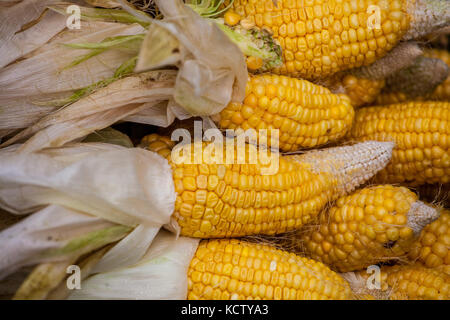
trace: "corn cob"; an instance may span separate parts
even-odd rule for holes
[[[360,296],[369,294],[379,299],[402,300],[446,300],[450,299],[450,275],[434,269],[425,268],[417,265],[398,265],[390,267],[382,267],[378,284],[378,288],[368,288],[368,280],[373,285],[377,284],[369,279],[370,275],[363,271],[343,274],[343,276],[350,284],[355,295]]]
[[[306,0],[302,1],[288,0],[278,0],[275,5],[272,0],[235,0],[232,5],[232,9],[241,16],[241,24],[269,29],[273,32],[273,36],[280,44],[283,50],[284,66],[274,69],[277,73],[309,79],[323,77],[344,70],[370,64],[382,57],[388,52],[402,39],[414,38],[434,28],[436,24],[444,25],[449,22],[447,15],[441,12],[447,10],[445,2],[437,4],[418,0],[414,1],[398,0],[387,1],[377,0],[365,0],[357,2],[348,0],[336,1]],[[374,15],[371,5],[375,5],[380,14],[380,25],[378,29],[372,26]],[[427,15],[431,11],[436,14],[434,19]]]
[[[188,271],[188,300],[209,299],[217,300],[240,299],[298,300],[308,299],[353,299],[352,292],[347,282],[323,264],[285,251],[279,250],[271,246],[236,240],[216,240],[202,241],[199,246],[190,264]]]
[[[421,233],[419,239],[413,244],[412,249],[409,254],[410,259],[429,268],[449,269],[450,265],[450,210],[443,210],[440,217],[435,221],[425,227]]]
[[[450,101],[450,75],[443,83],[438,86],[429,98],[429,99],[433,100],[446,101]],[[431,50],[425,50],[424,54],[427,57],[440,59],[446,63],[449,68],[450,66],[450,52],[445,50],[429,49]]]
[[[279,129],[279,146],[281,151],[294,151],[300,148],[309,148],[319,146],[337,140],[345,135],[350,129],[354,115],[354,110],[346,96],[333,94],[327,89],[304,80],[297,79],[274,75],[250,76],[246,90],[246,97],[243,103],[230,103],[215,119],[221,129],[255,129],[258,135],[260,129],[268,129],[268,143],[273,129]]]
[[[358,190],[350,195],[339,198],[334,206],[319,216],[317,225],[312,225],[304,230],[297,231],[290,239],[292,246],[298,251],[303,251],[311,258],[322,262],[341,272],[359,270],[376,263],[399,258],[407,254],[423,227],[439,216],[439,211],[418,200],[416,194],[404,187],[396,187],[389,185],[381,185]]]
[[[449,115],[450,103],[440,102],[409,102],[411,103],[398,104],[387,106],[379,106],[364,108],[357,110],[354,124],[348,138],[355,141],[373,140],[382,141],[392,141],[396,143],[391,162],[376,177],[376,181],[382,183],[402,183],[410,185],[418,185],[426,183],[450,183],[450,164]]]
[[[181,229],[181,235],[201,238],[220,237],[234,237],[257,234],[266,234],[270,235],[295,229],[307,223],[317,215],[324,206],[338,195],[348,192],[371,177],[388,163],[393,145],[389,143],[371,142],[347,147],[332,148],[325,151],[313,151],[300,156],[278,157],[278,169],[277,173],[262,174],[264,168],[268,169],[268,164],[211,164],[210,159],[198,164],[180,164],[168,159],[172,167],[175,187],[177,194],[174,216]],[[247,159],[250,152],[256,152],[254,147],[250,145],[241,146],[237,145],[234,154],[244,151]],[[187,146],[191,148],[198,147],[195,143]],[[152,140],[154,144],[149,144],[149,150],[156,143]]]
[[[363,77],[359,77],[355,75],[351,74],[337,74],[337,76],[330,80],[328,84],[325,84],[325,86],[331,88],[335,88],[334,92],[341,92],[346,94],[350,99],[351,105],[355,108],[368,104],[374,101],[379,95],[381,91],[385,84],[385,79],[372,79]]]

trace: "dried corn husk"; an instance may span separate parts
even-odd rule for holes
[[[174,101],[193,116],[202,115],[211,115],[220,112],[231,100],[242,101],[245,93],[245,87],[248,75],[244,56],[238,47],[212,22],[202,18],[190,8],[177,0],[155,0],[158,8],[164,16],[164,20],[154,20],[147,35],[153,39],[157,39],[162,33],[155,32],[152,28],[162,27],[171,33],[178,41],[180,45],[179,50],[170,50],[157,62],[153,57],[157,54],[161,54],[160,50],[151,43],[155,41],[145,40],[141,50],[137,66],[137,71],[147,70],[153,68],[162,61],[166,63],[175,61],[179,56],[181,60],[174,64],[179,66],[174,95]],[[169,37],[170,47],[176,48],[176,43]],[[127,1],[119,0],[122,4]]]
[[[118,121],[155,105],[164,106],[159,103],[168,100],[172,96],[175,76],[175,71],[168,70],[166,71],[155,71],[127,77],[116,81],[86,97],[41,119],[37,124],[31,126],[4,143],[3,146],[11,144],[35,134],[32,138],[25,143],[19,150],[23,152],[32,152],[47,147],[57,147],[75,139],[83,137],[95,131],[109,126]]]
[[[81,289],[72,291],[69,299],[164,299],[186,299],[188,286],[187,271],[190,263],[198,246],[199,240],[185,237],[178,237],[166,231],[161,230],[154,240],[148,251],[140,261],[134,265],[95,275],[94,275],[81,282]]]
[[[121,132],[110,127],[97,131],[87,136],[82,142],[96,142],[109,143],[118,145],[130,148],[133,147],[133,143],[129,137]]]
[[[51,205],[33,214],[0,233],[0,239],[2,246],[0,253],[0,280],[22,267],[50,261],[62,261],[75,258],[98,247],[108,243],[116,241],[123,237],[130,231],[130,227],[119,226],[97,217],[56,205]],[[83,244],[81,239],[90,240]]]
[[[44,262],[48,259],[55,261],[66,257],[72,251],[63,248],[60,241],[53,247],[46,242],[49,233],[71,230],[77,232],[83,223],[79,213],[83,213],[89,229],[101,223],[101,234],[124,230],[129,231],[129,227],[134,227],[133,231],[106,254],[99,263],[95,270],[106,271],[137,262],[146,251],[160,227],[169,223],[174,207],[176,196],[174,189],[171,170],[167,160],[155,153],[146,150],[99,143],[82,143],[58,149],[49,149],[26,155],[17,153],[17,145],[0,150],[0,207],[16,214],[23,214],[31,212],[44,205],[52,205],[0,233],[0,242],[8,248],[0,252],[0,278],[25,265]],[[87,232],[82,233],[85,244],[92,250],[91,243],[96,244],[97,235],[94,229],[94,234]],[[57,210],[64,210],[63,214]],[[121,225],[110,225],[116,223]]]
[[[57,1],[55,0],[26,0],[18,3],[6,8],[0,9],[0,40],[1,38],[0,47],[0,68],[5,66],[23,56],[38,48],[66,27],[66,18],[53,12],[49,12],[45,7]]]

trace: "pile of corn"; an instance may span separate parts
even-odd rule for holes
[[[28,299],[93,298],[154,298],[128,288],[114,288],[109,282],[142,271],[138,278],[163,286],[163,278],[181,279],[181,299],[439,299],[450,300],[450,70],[450,52],[439,43],[427,43],[425,51],[413,42],[450,25],[450,8],[447,0],[302,0],[166,1],[187,14],[215,26],[226,46],[240,53],[248,81],[239,96],[239,72],[229,74],[206,78],[185,97],[178,84],[191,63],[198,58],[209,69],[207,54],[201,57],[185,39],[150,22],[156,18],[164,26],[167,7],[161,1],[149,2],[85,1],[82,18],[103,23],[107,28],[135,26],[140,34],[124,34],[97,39],[98,43],[71,43],[87,55],[72,61],[71,68],[109,50],[116,69],[111,76],[105,68],[93,84],[64,92],[56,89],[42,101],[38,93],[25,103],[42,104],[40,111],[31,111],[28,120],[12,125],[13,117],[2,120],[2,109],[22,108],[10,102],[15,84],[21,91],[20,78],[0,96],[0,161],[19,168],[32,157],[52,159],[47,171],[36,178],[0,172],[0,220],[0,298]],[[34,217],[56,208],[69,217],[67,223],[82,236],[62,247],[35,253],[32,245],[17,245],[18,256],[34,256],[28,260],[2,254],[2,241],[26,238]],[[87,170],[88,165],[73,166],[90,152],[102,154],[104,144],[115,145],[111,152],[135,153],[131,165],[163,168],[160,173],[124,170],[124,186],[107,184],[91,195],[75,182],[70,194],[50,177],[55,172],[67,174],[66,187],[81,174],[104,177],[121,175],[120,168],[107,164]],[[181,236],[173,245],[192,240],[193,249],[184,268],[171,267],[145,276],[146,253],[161,226]],[[224,146],[197,161],[195,152],[216,145],[209,141],[195,141],[179,146],[171,137],[195,133],[194,116],[202,116],[205,126],[216,127],[223,133],[234,131],[225,141],[240,141],[241,133],[254,132],[232,148],[231,164],[212,161],[216,155],[230,152]],[[67,266],[80,265],[86,293],[72,295],[65,285]],[[7,83],[9,71],[41,52],[39,47],[0,65],[0,83]],[[227,78],[220,85],[233,87],[232,94],[219,111],[209,115],[202,106],[216,106],[226,96],[214,82],[212,90],[208,83]],[[154,200],[148,190],[133,198],[132,193],[150,182],[169,195]],[[263,150],[269,159],[278,159],[276,170],[260,159],[250,164],[238,161]],[[119,251],[136,234],[149,242],[133,246],[130,254]],[[426,80],[419,96],[410,94],[417,89],[407,79],[423,76]],[[19,7],[20,3],[0,5],[0,18]],[[122,262],[111,270],[105,267],[116,254]],[[114,102],[130,92],[137,92],[132,101]],[[197,65],[191,68],[193,79],[202,72]],[[112,194],[114,200],[90,204],[94,199],[105,199]],[[83,222],[70,224],[77,214],[83,214]],[[134,177],[136,185],[128,186],[126,174]],[[148,212],[158,217],[145,225]],[[161,56],[143,54],[151,47]],[[223,48],[209,48],[215,58]],[[176,161],[175,154],[182,151],[184,161]],[[123,60],[115,50],[131,54]],[[60,14],[60,3],[49,14]],[[66,239],[65,232],[58,231],[56,238]],[[368,285],[372,273],[377,276],[372,286]],[[168,217],[157,211],[163,208],[170,213]],[[177,266],[176,256],[166,260]],[[145,227],[157,225],[155,233]],[[67,29],[56,37],[67,37]],[[18,214],[32,214],[22,220]],[[151,113],[162,105],[162,112]],[[34,27],[28,23],[24,32]]]

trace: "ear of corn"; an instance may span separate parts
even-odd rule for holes
[[[425,227],[421,233],[419,238],[413,245],[409,257],[411,260],[421,264],[429,268],[437,268],[445,270],[450,268],[450,210],[443,210],[440,217],[435,221]]]
[[[449,122],[450,112],[450,102],[411,102],[409,103],[397,104],[386,106],[375,106],[357,110],[354,124],[349,135],[349,140],[356,141],[374,140],[381,141],[392,141],[396,143],[391,162],[377,176],[375,180],[381,183],[402,183],[412,185],[418,185],[426,183],[450,183],[450,127]]]
[[[370,1],[366,0],[355,2],[347,0],[339,1],[321,1],[307,0],[303,1],[279,0],[275,3],[271,0],[235,0],[232,5],[234,11],[242,17],[241,22],[261,28],[269,28],[273,33],[273,37],[278,40],[283,50],[284,64],[281,68],[274,69],[278,73],[310,79],[326,76],[343,70],[370,64],[384,55],[397,44],[410,26],[410,17],[408,13],[407,1],[403,0],[385,1],[378,0]],[[375,5],[380,14],[380,29],[372,28],[369,23],[374,22],[374,12],[370,10],[370,5]]]
[[[318,225],[311,225],[303,230],[298,231],[291,239],[292,245],[299,251],[303,251],[312,258],[322,262],[341,272],[359,270],[370,265],[404,256],[409,250],[424,226],[438,217],[440,213],[435,209],[417,200],[417,196],[411,191],[403,187],[396,187],[389,185],[384,185],[361,189],[350,195],[339,198],[334,206],[319,216]]]
[[[201,164],[188,164],[176,163],[169,158],[169,162],[172,166],[175,189],[177,193],[174,216],[181,229],[181,235],[203,238],[220,237],[234,237],[258,234],[272,235],[295,229],[311,221],[325,206],[328,202],[345,193],[371,177],[389,161],[392,144],[379,142],[368,142],[354,146],[332,148],[327,151],[312,152],[301,156],[274,158],[278,163],[278,172],[267,174],[262,174],[269,165],[260,163],[260,159],[254,164],[240,164],[236,161],[232,164],[211,164],[210,160],[202,159]],[[238,153],[244,152],[248,160],[250,152],[256,152],[252,145],[238,146],[234,150],[235,160]],[[154,138],[143,139],[151,142],[147,145],[150,150],[165,150],[167,143],[157,144]],[[209,144],[197,145],[203,149]],[[195,148],[195,142],[187,148]]]
[[[211,300],[248,299],[289,300],[318,299],[322,300],[337,299],[352,299],[352,292],[347,282],[337,274],[321,263],[280,250],[270,246],[236,240],[227,240],[210,240],[201,242],[190,264],[188,271],[188,299],[192,300],[205,299]]]
[[[246,97],[243,103],[231,103],[218,115],[218,124],[221,129],[255,129],[258,135],[260,129],[268,129],[269,143],[272,130],[279,129],[279,146],[282,151],[294,151],[300,148],[311,148],[335,141],[344,136],[350,129],[355,114],[348,98],[343,95],[332,94],[328,89],[303,80],[274,75],[263,75],[261,76],[252,76],[247,83],[246,92]]]
[[[344,278],[349,282],[354,292],[358,296],[365,296],[369,294],[379,299],[402,300],[446,300],[450,299],[450,275],[434,269],[425,268],[417,265],[398,265],[390,267],[381,267],[381,271],[379,279],[374,278],[369,280],[370,275],[364,271],[343,274]],[[369,288],[369,284],[374,287]]]

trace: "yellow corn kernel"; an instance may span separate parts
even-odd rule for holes
[[[413,245],[409,255],[411,261],[416,262],[430,268],[435,268],[444,269],[450,265],[450,210],[443,210],[440,217],[435,221],[425,227],[422,231],[419,238]]]
[[[429,217],[439,217],[439,211],[417,200],[417,196],[413,192],[401,187],[395,187],[391,185],[380,185],[359,190],[350,195],[339,198],[334,207],[320,215],[318,221],[318,225],[328,225],[336,230],[331,236],[324,232],[324,228],[304,228],[310,231],[302,230],[288,240],[287,245],[307,254],[311,258],[325,263],[341,272],[359,270],[374,264],[403,256],[407,254],[416,240],[420,231],[429,221]],[[447,252],[444,243],[433,244],[436,254],[442,257],[446,256]],[[407,206],[406,210],[399,211],[392,203],[404,202]],[[358,225],[353,230],[349,228],[353,221]],[[362,213],[362,217],[358,217],[354,214],[357,210]],[[404,219],[397,219],[400,215]],[[350,257],[346,253],[351,253]]]
[[[250,77],[247,85],[246,96],[242,104],[232,103],[221,112],[217,123],[221,129],[255,129],[258,138],[262,137],[261,129],[267,129],[267,139],[260,144],[271,145],[271,138],[275,131],[269,129],[279,129],[279,148],[283,151],[293,151],[303,148],[310,148],[337,141],[349,131],[354,117],[354,111],[347,97],[343,95],[332,94],[328,89],[303,80],[274,75],[259,75]]]
[[[409,185],[419,185],[427,183],[450,183],[450,102],[410,102],[385,106],[378,106],[363,108],[356,111],[355,120],[348,139],[352,141],[362,141],[371,140],[396,142],[391,162],[377,175],[375,180],[380,183],[401,183]]]
[[[374,80],[366,78],[358,77],[354,75],[348,74],[338,74],[330,78],[325,85],[326,87],[335,89],[345,93],[350,99],[352,106],[355,108],[372,103],[379,96],[381,91],[385,85],[385,81],[383,79],[379,80]]]
[[[202,240],[188,270],[188,299],[201,299],[206,300],[228,298],[235,299],[273,299],[292,300],[305,299],[313,297],[323,300],[331,300],[352,299],[353,297],[349,284],[339,275],[323,264],[270,246],[236,240],[224,239],[220,240]],[[213,271],[199,270],[198,264],[210,264]],[[253,252],[250,257],[244,252]],[[230,256],[230,260],[225,260],[226,255]],[[207,257],[218,257],[213,260]],[[212,288],[218,291],[208,290]]]
[[[233,26],[237,25],[240,21],[241,20],[241,16],[232,10],[228,10],[224,15],[224,20],[227,25],[232,26]]]
[[[285,64],[274,71],[278,73],[307,79],[311,79],[328,76],[339,71],[367,65],[382,57],[402,38],[409,26],[410,18],[407,12],[407,0],[386,1],[382,0],[362,0],[357,3],[350,0],[344,0],[340,2],[330,1],[300,1],[278,0],[276,5],[272,4],[273,0],[243,0],[233,2],[232,9],[240,14],[245,20],[254,21],[257,27],[270,29],[282,48]],[[372,30],[369,24],[373,12],[367,9],[372,5],[377,6],[380,10],[380,30]]]

